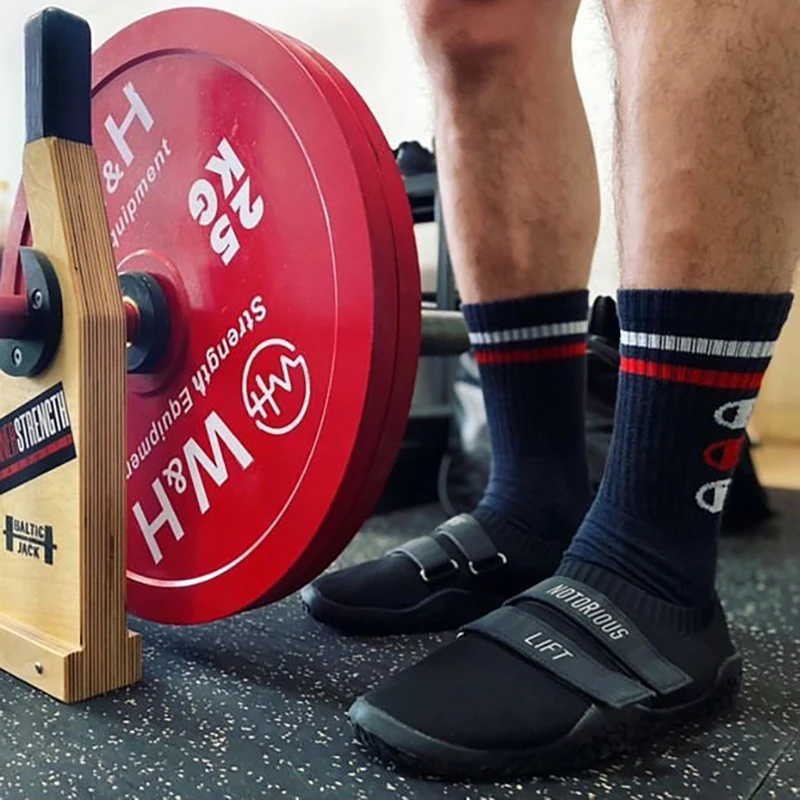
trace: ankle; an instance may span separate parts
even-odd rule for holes
[[[493,470],[482,501],[481,505],[522,528],[530,527],[535,524],[542,527],[570,530],[572,537],[591,506],[591,491],[588,465],[584,455],[567,462],[542,459],[520,461],[496,466]],[[546,538],[561,538],[550,534],[546,530],[541,533]]]
[[[491,480],[486,493],[473,514],[498,544],[512,550],[525,552],[526,548],[552,544],[559,556],[574,537],[591,503],[588,475],[570,482],[564,481],[550,482],[546,473],[542,472],[538,482],[535,477],[523,484],[500,484]]]
[[[663,601],[684,607],[707,607],[715,593],[717,537],[671,526],[668,520],[659,522],[636,519],[611,504],[601,495],[593,505],[564,555],[564,564],[582,565],[601,568],[623,579]]]
[[[545,530],[551,535],[547,538],[540,535],[538,527],[530,527],[495,511],[483,501],[476,508],[471,515],[482,527],[498,549],[507,559],[512,568],[524,569],[530,567],[552,573],[559,565],[569,544],[577,529],[577,525],[570,526],[561,523]]]

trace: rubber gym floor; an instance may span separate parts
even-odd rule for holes
[[[354,745],[345,712],[353,699],[388,674],[409,664],[448,637],[439,635],[377,640],[342,638],[308,619],[296,596],[273,606],[199,628],[169,628],[133,620],[131,625],[145,636],[145,681],[134,688],[71,707],[58,704],[5,674],[0,675],[0,800],[39,798],[125,798],[130,800],[300,798],[425,800],[440,797],[467,800],[498,798],[726,798],[800,798],[800,569],[800,493],[772,492],[772,503],[778,514],[753,536],[723,540],[719,586],[737,640],[747,658],[745,687],[737,707],[714,724],[683,729],[635,754],[586,774],[503,785],[443,784],[408,778],[373,761]],[[430,506],[373,518],[340,560],[341,564],[377,556],[396,543],[430,528],[444,518],[438,507]]]

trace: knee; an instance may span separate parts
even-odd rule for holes
[[[414,31],[421,44],[422,53],[429,65],[456,77],[466,73],[470,75],[484,74],[491,65],[505,63],[509,58],[545,56],[555,49],[571,48],[571,34],[580,0],[407,0]]]

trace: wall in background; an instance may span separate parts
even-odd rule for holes
[[[373,110],[392,146],[405,139],[418,139],[430,145],[432,130],[431,101],[426,79],[407,28],[402,0],[229,0],[222,2],[200,2],[190,4],[221,8],[283,30],[302,39],[332,60],[351,80]],[[604,216],[592,286],[596,292],[613,292],[616,284],[617,254],[611,199],[611,144],[613,117],[609,54],[598,0],[584,2],[575,34],[575,54],[579,80],[590,117],[599,158],[603,187]],[[24,120],[23,99],[22,28],[27,17],[45,5],[44,0],[9,0],[0,6],[0,96],[4,113],[0,129],[0,180],[15,186],[19,179]],[[90,20],[96,46],[138,17],[180,4],[174,0],[138,0],[134,3],[117,0],[64,0],[57,4]],[[435,237],[423,231],[419,239],[422,263],[432,264],[436,255]]]

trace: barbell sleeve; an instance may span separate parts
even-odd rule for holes
[[[0,339],[26,339],[26,330],[29,318],[28,310],[29,302],[25,295],[0,295]],[[126,334],[128,343],[133,343],[137,337],[140,325],[140,312],[136,305],[126,300],[125,305]]]
[[[453,356],[466,352],[470,346],[467,329],[462,314],[456,311],[447,311],[428,309],[423,309],[421,313],[421,356]],[[28,299],[23,295],[0,295],[0,339],[23,337],[28,317]],[[127,341],[132,344],[137,338],[141,322],[140,309],[126,297],[124,306],[125,312]]]
[[[461,354],[469,350],[470,345],[468,333],[463,316],[460,312],[428,309],[423,309],[421,315],[421,356],[453,356]]]

